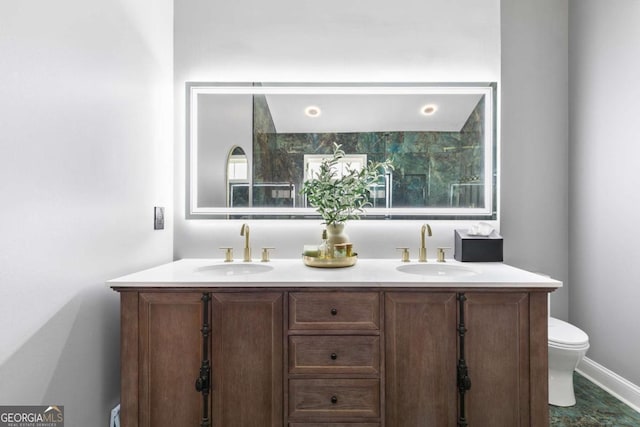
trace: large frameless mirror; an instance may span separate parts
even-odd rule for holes
[[[331,155],[337,143],[345,152],[345,166],[356,168],[371,161],[393,160],[394,169],[388,171],[370,190],[370,205],[363,218],[463,218],[496,219],[496,179],[495,84],[222,84],[189,82],[187,86],[187,218],[311,218],[316,214],[300,192],[301,186],[314,172],[323,159]]]

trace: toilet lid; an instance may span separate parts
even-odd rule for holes
[[[555,318],[549,317],[548,322],[548,338],[549,342],[572,346],[580,346],[588,343],[588,335],[584,332],[575,326],[561,320]]]

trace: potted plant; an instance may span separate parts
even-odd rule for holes
[[[305,195],[308,203],[318,212],[327,228],[328,234],[328,241],[330,245],[348,242],[348,237],[343,233],[344,225],[347,220],[358,219],[366,207],[370,206],[370,187],[378,181],[386,169],[393,169],[392,161],[388,159],[383,162],[370,162],[362,168],[358,170],[347,165],[346,171],[341,176],[337,166],[346,155],[339,144],[334,144],[334,151],[332,156],[323,160],[317,173],[303,184],[301,192]]]

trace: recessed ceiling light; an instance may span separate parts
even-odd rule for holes
[[[316,117],[320,116],[321,112],[320,108],[316,106],[309,106],[305,108],[305,115],[307,115],[309,117]]]
[[[422,112],[420,113],[426,116],[433,115],[438,109],[437,105],[433,104],[429,104],[424,106],[423,106],[420,111]]]

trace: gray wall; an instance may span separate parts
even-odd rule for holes
[[[551,315],[567,320],[568,316],[568,294],[572,284],[568,279],[568,71],[567,59],[568,39],[568,2],[564,0],[501,0],[502,29],[502,101],[501,106],[502,124],[501,229],[505,238],[504,249],[506,262],[532,271],[545,273],[564,282],[564,287],[551,295]]]
[[[640,230],[635,221],[640,204],[638,167],[640,156],[640,127],[637,122],[640,115],[640,89],[638,83],[640,70],[640,2],[633,0],[618,0],[612,3],[593,0],[571,0],[570,5],[570,65],[571,179],[571,261],[570,320],[589,334],[591,347],[586,356],[636,384],[640,384],[640,368],[637,362],[640,351],[640,335],[638,331],[638,302],[640,298],[640,270],[636,267],[640,256]]]
[[[57,2],[38,0],[26,2],[0,2],[0,233],[0,404],[64,404],[67,426],[106,426],[110,410],[119,400],[119,296],[104,285],[105,280],[171,260],[172,250],[172,24],[172,1],[163,0],[96,1],[64,0]],[[167,230],[153,231],[153,205],[166,206]]]
[[[223,95],[217,94],[212,96],[200,95],[198,105],[198,130],[197,135],[198,157],[198,195],[192,203],[198,207],[225,207],[227,202],[227,163],[232,150],[236,147],[242,148],[250,165],[253,159],[253,130],[251,125],[253,118],[253,99],[251,95]],[[251,181],[251,171],[249,171],[249,181]]]

